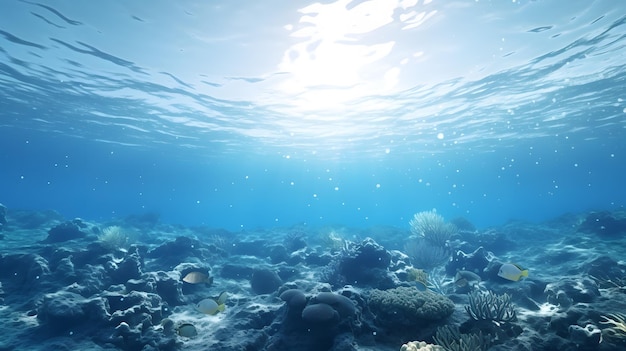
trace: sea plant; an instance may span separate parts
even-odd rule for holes
[[[407,280],[410,282],[419,282],[423,284],[424,286],[428,286],[429,282],[428,277],[429,277],[428,273],[421,269],[414,268],[411,268],[407,269]]]
[[[110,226],[105,228],[104,228],[98,238],[102,246],[107,249],[113,251],[122,249],[126,249],[127,245],[130,243],[130,239],[127,233],[119,226]]]
[[[516,320],[516,313],[514,307],[511,302],[511,296],[507,294],[498,295],[490,291],[483,293],[479,291],[474,291],[469,294],[469,305],[465,306],[466,311],[471,318],[478,321],[487,320],[497,322],[510,322]]]
[[[443,217],[434,211],[425,211],[416,213],[410,221],[411,231],[413,235],[423,238],[434,246],[445,247],[448,240],[450,240],[452,236],[458,233],[458,230],[455,225],[445,222]]]
[[[446,247],[438,246],[433,245],[422,239],[414,239],[406,243],[404,248],[405,252],[410,258],[413,265],[421,269],[430,270],[446,263],[450,259],[451,253]]]
[[[435,336],[433,337],[434,341],[446,351],[483,351],[488,349],[490,343],[487,337],[483,336],[482,331],[477,334],[472,333],[464,334],[460,333],[458,326],[454,325],[447,325],[438,328]]]

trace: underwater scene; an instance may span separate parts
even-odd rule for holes
[[[249,351],[461,351],[626,350],[626,2],[609,0],[275,0],[260,1],[192,0],[119,0],[99,1],[5,0],[0,8],[0,350]]]

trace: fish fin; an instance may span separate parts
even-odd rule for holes
[[[520,264],[512,263],[512,265],[513,265],[521,271],[527,270],[526,269],[519,265]]]
[[[524,277],[528,277],[529,273],[528,269],[523,270],[521,272],[521,276]]]
[[[219,295],[215,301],[219,304],[217,305],[221,305],[225,304],[226,301],[228,297],[228,293],[226,291],[222,291]]]

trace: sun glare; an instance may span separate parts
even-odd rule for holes
[[[295,42],[284,54],[278,70],[288,73],[278,86],[280,92],[291,97],[297,109],[307,111],[339,108],[344,104],[369,95],[389,93],[396,88],[402,72],[402,65],[406,65],[414,57],[400,57],[391,55],[396,44],[393,33],[400,30],[414,28],[432,16],[435,11],[427,12],[416,11],[417,0],[400,1],[378,0],[366,1],[351,7],[351,0],[339,0],[329,4],[316,3],[299,10],[301,16],[297,24],[288,24],[284,28],[289,31]]]

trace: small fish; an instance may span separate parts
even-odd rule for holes
[[[224,305],[228,297],[228,295],[226,291],[224,291],[219,294],[219,295],[215,300],[218,304],[219,305]]]
[[[462,270],[460,270],[456,272],[454,283],[459,287],[464,287],[468,285],[473,282],[479,283],[481,280],[480,276],[470,271]]]
[[[205,314],[212,315],[216,315],[216,314],[225,310],[225,304],[223,303],[219,303],[215,300],[211,298],[207,298],[207,299],[202,300],[196,304],[196,308],[201,312]]]
[[[180,325],[176,328],[176,330],[177,334],[183,337],[185,337],[189,338],[197,336],[198,334],[196,327],[192,324],[188,323],[184,323]]]
[[[527,269],[523,269],[523,268],[516,264],[509,263],[505,263],[499,268],[498,276],[511,281],[518,281],[524,277],[528,277],[529,273]]]
[[[198,284],[205,283],[210,285],[213,282],[213,278],[208,276],[207,274],[198,271],[194,271],[187,273],[181,280],[189,284]]]

